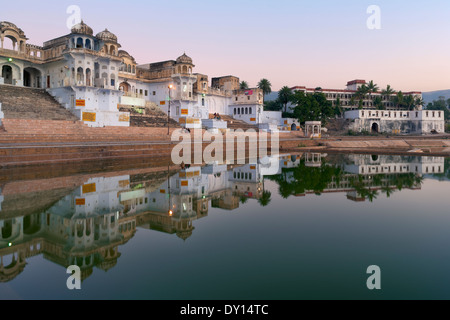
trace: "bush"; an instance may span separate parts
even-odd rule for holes
[[[450,133],[450,123],[447,123],[445,126],[445,132]]]

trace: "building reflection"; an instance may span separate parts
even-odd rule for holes
[[[17,277],[24,269],[28,258],[39,255],[65,268],[71,265],[78,265],[82,271],[82,279],[89,277],[95,268],[107,271],[115,266],[120,256],[119,247],[129,241],[135,234],[137,228],[152,230],[174,235],[186,242],[195,229],[194,221],[208,216],[209,207],[225,210],[235,210],[252,198],[264,206],[270,202],[271,193],[265,188],[265,180],[270,179],[278,184],[280,194],[284,197],[335,192],[344,193],[349,200],[356,201],[372,200],[380,189],[387,194],[401,188],[420,189],[423,175],[444,173],[444,159],[436,157],[412,157],[388,156],[353,155],[334,157],[318,153],[300,155],[280,155],[261,159],[256,163],[234,165],[217,163],[201,167],[196,166],[174,171],[167,169],[167,177],[156,176],[149,173],[86,178],[82,186],[59,186],[53,189],[51,185],[43,192],[41,183],[35,191],[4,186],[0,198],[0,282],[7,282]],[[21,198],[26,199],[24,203],[19,202]]]

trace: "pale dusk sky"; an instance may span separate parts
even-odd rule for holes
[[[342,89],[348,80],[358,79],[373,80],[383,89],[388,83],[396,90],[425,92],[450,88],[450,1],[439,0],[421,1],[387,0],[383,1],[347,0],[287,1],[252,0],[206,1],[202,0],[142,1],[131,0],[127,1],[105,0],[77,1],[52,0],[43,2],[31,1],[3,1],[0,10],[0,21],[9,21],[23,29],[31,44],[40,45],[45,41],[69,33],[66,23],[70,15],[65,12],[70,5],[79,5],[83,21],[93,28],[95,34],[106,28],[117,35],[122,48],[134,56],[139,64],[175,59],[184,52],[194,59],[195,71],[212,76],[234,75],[254,86],[262,78],[270,79],[274,91],[285,85]],[[369,5],[378,5],[381,11],[381,30],[370,30],[366,23],[370,15],[366,12]]]

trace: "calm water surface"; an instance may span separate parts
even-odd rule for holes
[[[261,160],[253,164],[192,167],[176,172],[145,170],[51,179],[40,181],[10,181],[1,185],[0,208],[0,299],[384,299],[450,299],[450,159],[434,157],[420,157],[306,154],[301,157],[288,155]],[[66,288],[66,267],[77,264],[82,270],[82,289],[71,291]],[[367,267],[374,264],[381,268],[381,291],[371,291],[366,288]]]

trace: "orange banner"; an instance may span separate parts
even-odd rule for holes
[[[79,99],[77,99],[76,102],[76,106],[79,107],[85,107],[85,100]]]
[[[76,199],[76,205],[85,205],[85,199],[84,198],[82,199]]]

